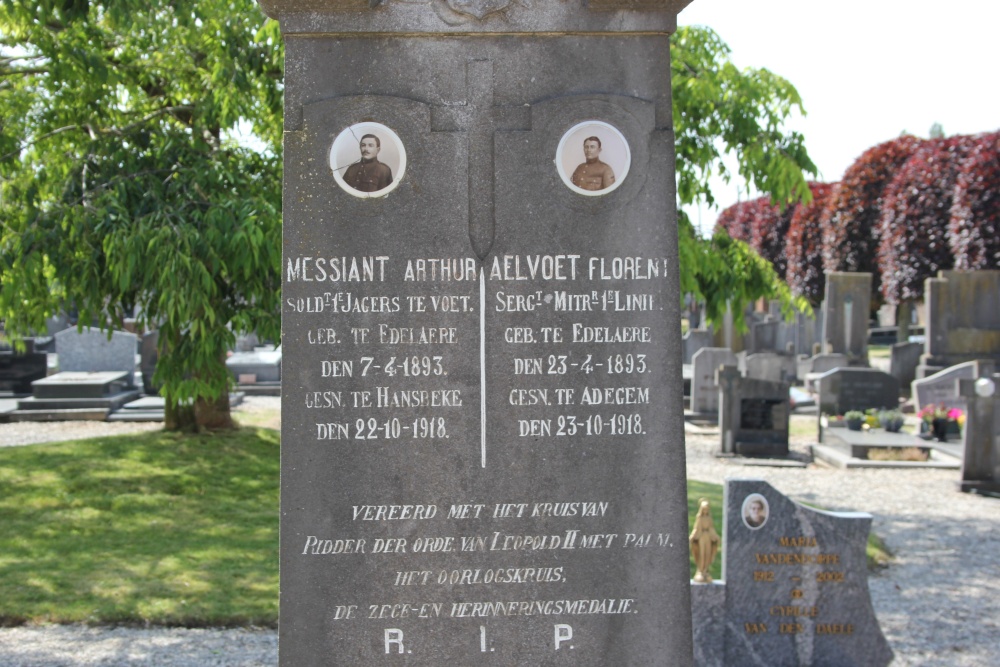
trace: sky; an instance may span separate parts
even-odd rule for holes
[[[885,0],[848,0],[822,5],[802,0],[695,0],[678,15],[678,25],[705,25],[713,28],[732,49],[731,58],[738,67],[765,68],[793,83],[802,98],[807,116],[794,118],[788,126],[804,134],[807,148],[824,182],[838,181],[853,161],[869,148],[906,131],[925,138],[934,122],[941,124],[946,136],[1000,130],[1000,39],[995,35],[1000,22],[1000,3],[972,0],[892,2]],[[720,210],[741,199],[738,178],[727,186],[720,181],[714,189]],[[718,212],[704,207],[687,211],[704,233],[710,232]]]

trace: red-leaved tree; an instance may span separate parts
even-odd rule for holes
[[[906,135],[878,145],[866,151],[847,169],[836,195],[831,199],[823,217],[823,239],[824,267],[825,271],[868,272],[873,273],[873,305],[879,298],[879,274],[876,263],[883,193],[885,187],[900,168],[924,141],[918,138]]]
[[[949,228],[949,241],[955,260],[955,268],[961,270],[1000,269],[1000,132],[978,136],[960,165],[954,189]]]
[[[938,271],[952,269],[954,262],[948,239],[948,228],[956,179],[960,164],[974,141],[970,136],[957,136],[945,139],[933,139],[922,144],[898,171],[885,190],[880,226],[881,238],[878,250],[882,295],[888,304],[922,299],[925,279],[936,276]]]
[[[818,306],[824,297],[825,277],[823,266],[822,230],[821,223],[824,211],[835,194],[839,183],[830,184],[810,182],[809,186],[814,199],[808,204],[799,204],[795,209],[790,219],[785,246],[787,266],[785,278],[794,295],[804,297],[814,306]]]
[[[747,242],[750,238],[754,212],[752,206],[753,200],[738,202],[724,209],[717,217],[715,231],[725,231],[730,238]]]
[[[769,197],[761,197],[750,202],[752,214],[751,219],[749,245],[763,258],[771,262],[780,278],[785,279],[787,261],[785,251],[786,238],[791,218],[797,206],[793,204],[786,206],[783,211],[780,206],[773,204]]]

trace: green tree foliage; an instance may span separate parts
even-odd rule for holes
[[[818,171],[809,157],[802,136],[783,127],[794,111],[804,112],[799,94],[789,82],[765,69],[738,69],[731,61],[729,47],[709,27],[679,27],[671,42],[673,117],[676,140],[678,204],[682,206],[702,202],[710,206],[716,204],[709,182],[715,174],[727,181],[734,177],[722,160],[727,153],[735,156],[738,162],[737,175],[781,206],[800,200],[808,201],[811,195],[803,172],[814,174]],[[804,301],[795,301],[772,268],[769,273],[751,257],[755,255],[743,241],[723,242],[718,233],[710,240],[699,239],[683,211],[679,215],[679,233],[682,292],[692,292],[706,301],[707,319],[718,322],[729,300],[734,313],[742,313],[744,304],[761,297],[783,298],[786,308],[804,307]]]
[[[117,327],[133,308],[142,327],[161,331],[157,379],[167,400],[169,426],[230,426],[227,394],[230,381],[223,362],[236,333],[253,330],[272,338],[279,332],[281,57],[277,27],[265,21],[253,0],[74,0],[54,4],[43,0],[0,0],[0,313],[9,332],[25,334],[42,326],[45,316],[69,304],[79,310],[81,322]],[[246,149],[232,139],[232,131],[243,121],[264,144],[261,150]]]

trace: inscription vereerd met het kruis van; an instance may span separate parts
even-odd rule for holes
[[[326,348],[315,368],[315,385],[298,398],[315,415],[315,446],[354,447],[374,442],[399,444],[399,456],[406,456],[406,442],[487,436],[456,433],[449,417],[499,391],[517,419],[516,437],[548,442],[589,438],[613,448],[625,439],[643,436],[654,370],[644,351],[662,342],[663,333],[635,318],[642,313],[662,310],[659,287],[643,288],[667,277],[666,259],[653,257],[602,257],[580,254],[495,256],[482,264],[471,258],[396,258],[386,255],[351,257],[295,257],[286,259],[286,283],[316,283],[313,295],[285,299],[287,315],[315,319],[299,343]],[[550,560],[536,566],[506,565],[502,557],[513,554],[673,547],[670,535],[648,527],[625,526],[608,531],[605,518],[612,504],[599,498],[548,500],[541,484],[536,498],[470,498],[465,502],[436,502],[434,498],[414,499],[413,504],[360,504],[338,508],[359,528],[351,535],[306,534],[299,549],[302,557],[385,557],[385,586],[413,588],[413,601],[344,600],[333,606],[334,619],[473,618],[520,616],[607,615],[639,613],[640,601],[633,598],[561,598],[557,593],[539,600],[534,584],[564,584],[573,578],[571,567]],[[502,328],[507,378],[475,399],[465,396],[461,387],[447,387],[447,375],[453,370],[449,347],[483,337],[482,319],[519,316],[535,314],[532,327],[521,321]],[[392,566],[395,554],[491,554],[490,565],[402,570]],[[420,601],[420,589],[467,587],[467,601]],[[398,521],[417,521],[425,528],[418,536],[390,537],[387,526]],[[502,600],[477,599],[476,586],[509,585],[515,593]],[[614,313],[631,313],[627,325],[614,326]],[[426,323],[437,313],[450,319],[441,327]],[[468,442],[476,464],[480,464],[480,442]],[[529,528],[540,518],[548,521],[544,533]],[[436,283],[445,291],[429,294],[426,283]],[[515,592],[519,584],[530,590],[522,599]],[[447,294],[448,285],[462,285],[455,295]],[[413,285],[413,294],[400,293],[400,286]],[[488,465],[483,443],[482,466]],[[489,527],[476,533],[477,522]],[[414,327],[412,315],[423,318]]]

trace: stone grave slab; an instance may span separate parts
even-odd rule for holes
[[[136,358],[138,347],[138,337],[132,333],[113,330],[110,334],[97,328],[87,327],[80,331],[75,328],[62,330],[55,334],[56,344],[60,372],[124,372],[128,374],[130,387],[134,384],[134,375],[136,368]]]
[[[854,431],[844,427],[831,427],[821,429],[821,442],[811,447],[814,458],[840,468],[925,468],[958,469],[961,465],[961,455],[953,447],[927,440],[905,432],[892,433],[879,429],[868,431]],[[892,450],[900,451],[906,449],[915,449],[929,455],[926,461],[892,460],[881,460],[877,458],[869,458],[869,451]]]
[[[823,353],[845,354],[854,362],[867,362],[869,310],[871,297],[872,273],[838,272],[827,272],[826,277],[824,303]]]
[[[280,665],[284,667],[325,664],[426,666],[559,664],[639,666],[662,654],[681,667],[692,662],[681,383],[681,346],[669,75],[662,65],[681,2],[329,2],[265,0],[261,7],[280,22],[285,45],[281,554]]]
[[[1000,362],[1000,270],[977,270],[972,272],[940,271],[938,277],[925,280],[926,334],[926,349],[917,372],[918,377],[925,377],[950,367],[979,359]]]
[[[777,382],[794,383],[797,378],[797,361],[794,356],[775,352],[760,352],[746,355],[744,362],[745,375],[750,378]]]
[[[860,512],[823,512],[795,503],[762,480],[728,480],[725,489],[725,535],[724,539],[725,625],[720,629],[725,646],[722,664],[728,667],[758,666],[881,667],[890,663],[894,655],[879,627],[870,599],[865,547],[873,516]]]
[[[899,382],[895,377],[882,371],[868,368],[839,368],[820,375],[816,381],[819,397],[818,401],[820,413],[830,415],[842,415],[851,410],[863,411],[871,408],[888,409],[897,409],[899,405]]]
[[[254,376],[253,384],[269,382],[280,382],[281,374],[282,350],[256,350],[251,352],[235,352],[226,361],[226,366],[238,381],[242,375],[250,375]],[[331,363],[327,361],[320,373],[325,377],[329,377],[336,372]]]
[[[103,399],[130,390],[130,377],[128,373],[119,371],[109,371],[107,372],[62,372],[36,381],[32,383],[34,398],[39,399],[61,399],[88,398]]]
[[[703,348],[695,354],[692,363],[691,398],[691,410],[696,413],[707,414],[717,414],[719,407],[719,385],[717,384],[716,373],[721,366],[736,366],[738,362],[736,355],[727,348]]]
[[[35,352],[32,344],[31,349],[19,354],[13,350],[5,351],[0,351],[0,392],[8,392],[12,394],[31,394],[31,382],[47,377],[47,355],[43,352]]]
[[[736,367],[728,366],[718,370],[718,381],[720,388],[720,399],[719,422],[722,453],[748,456],[783,457],[789,454],[789,426],[790,404],[788,383],[741,377]]]
[[[964,453],[960,489],[965,492],[976,492],[1000,497],[1000,408],[993,361],[982,360],[979,364],[978,378],[961,380],[959,384],[960,395],[966,400],[967,414],[963,435]]]
[[[956,408],[964,410],[966,406],[965,398],[960,395],[958,388],[958,380],[971,380],[979,377],[979,364],[976,360],[958,364],[928,376],[914,380],[911,384],[912,395],[915,406],[917,412],[928,405],[943,405],[949,408]]]

